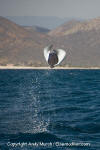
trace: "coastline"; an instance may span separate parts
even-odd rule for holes
[[[36,68],[36,70],[43,69],[41,70],[46,70],[49,69],[47,70],[51,69],[48,65],[48,67],[35,67],[21,66],[0,66],[0,70],[3,69],[31,69],[35,70]],[[98,69],[99,71],[100,67],[54,67],[56,68],[51,68],[54,70],[58,70],[63,69],[67,70],[68,69],[88,69],[86,70],[91,69]]]

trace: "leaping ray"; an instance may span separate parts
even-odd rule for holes
[[[46,60],[46,61],[49,65],[51,68],[52,68],[60,64],[64,59],[66,55],[66,52],[62,49],[56,49],[58,50],[53,49],[53,45],[51,45],[44,48],[44,56]]]

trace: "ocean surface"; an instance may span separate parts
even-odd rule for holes
[[[52,70],[0,70],[0,150],[55,150],[100,150],[100,70],[56,70],[50,69]]]

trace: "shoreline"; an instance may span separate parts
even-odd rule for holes
[[[0,66],[0,70],[3,69],[31,69],[36,70],[34,69],[39,70],[39,69],[42,70],[48,70],[46,69],[50,70],[49,69],[56,70],[65,69],[63,70],[74,69],[87,69],[85,70],[94,69],[100,69],[100,67],[58,67],[50,68],[49,66],[47,67],[35,67],[21,66]]]

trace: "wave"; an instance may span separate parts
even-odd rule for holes
[[[52,142],[61,141],[63,140],[59,138],[55,135],[50,133],[44,132],[42,133],[37,133],[33,134],[29,133],[25,133],[11,134],[0,134],[0,141],[4,140],[8,140],[10,142]]]

